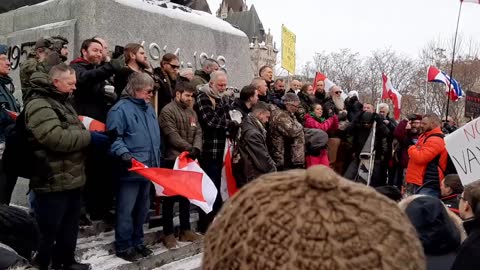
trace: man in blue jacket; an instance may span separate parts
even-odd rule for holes
[[[154,81],[147,73],[132,73],[125,89],[126,93],[107,115],[107,130],[117,130],[118,136],[111,148],[112,154],[122,161],[123,167],[117,180],[117,194],[116,201],[117,216],[115,232],[115,243],[117,256],[129,261],[136,261],[143,257],[151,255],[152,251],[143,244],[143,225],[147,217],[149,206],[150,181],[141,176],[128,170],[132,165],[132,158],[150,167],[160,167],[160,130],[155,111],[149,102],[154,94]]]

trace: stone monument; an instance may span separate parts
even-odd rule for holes
[[[32,6],[28,6],[0,14],[0,43],[5,43],[10,46],[9,58],[12,63],[12,69],[11,76],[14,80],[17,91],[15,94],[17,98],[21,97],[19,74],[19,64],[26,59],[27,53],[39,37],[62,35],[70,41],[68,45],[70,53],[68,62],[80,55],[80,47],[83,40],[96,36],[102,37],[108,41],[111,51],[116,44],[123,46],[130,42],[143,43],[152,65],[157,67],[163,54],[170,52],[177,54],[183,67],[201,68],[201,63],[207,58],[213,58],[218,60],[221,66],[229,75],[229,85],[239,88],[251,82],[253,72],[250,62],[250,52],[248,38],[243,32],[235,28],[228,23],[208,13],[192,9],[166,1],[154,0],[49,0]],[[13,197],[13,203],[22,205],[26,205],[26,179],[20,179]]]
[[[213,58],[218,60],[222,68],[226,70],[229,75],[229,85],[239,87],[249,83],[252,77],[248,39],[244,33],[218,18],[210,14],[166,1],[154,0],[50,0],[31,6],[23,7],[0,15],[0,43],[5,43],[10,46],[9,57],[12,63],[12,69],[11,76],[15,82],[16,89],[20,92],[19,73],[19,64],[25,60],[28,51],[39,37],[60,35],[66,37],[70,42],[68,46],[70,51],[69,61],[78,56],[80,51],[81,42],[85,39],[98,36],[108,40],[111,51],[115,45],[123,46],[130,42],[143,43],[152,65],[157,66],[162,55],[168,52],[178,54],[183,67],[201,68],[201,63],[207,58]]]

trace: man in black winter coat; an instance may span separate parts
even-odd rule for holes
[[[267,132],[264,125],[269,121],[270,115],[270,111],[268,105],[260,101],[253,109],[253,111],[242,121],[241,132],[241,138],[238,147],[238,152],[234,153],[234,160],[233,165],[237,183],[237,187],[240,188],[249,182],[266,173],[275,172],[276,168],[275,163],[269,154],[266,141],[266,136]]]
[[[117,59],[113,59],[109,62],[102,64],[103,56],[103,47],[100,41],[93,39],[88,39],[82,42],[81,51],[81,56],[71,62],[71,67],[75,70],[77,83],[76,84],[76,89],[74,93],[74,101],[75,109],[79,115],[87,116],[105,123],[107,114],[110,107],[105,97],[105,90],[106,80],[121,70],[121,68],[125,65],[123,57]]]
[[[77,114],[90,117],[105,123],[107,115],[113,101],[106,98],[106,93],[105,88],[108,79],[121,70],[125,65],[125,61],[124,57],[111,60],[106,58],[103,52],[105,48],[102,41],[96,38],[86,40],[82,43],[81,50],[81,56],[71,62],[71,67],[75,70],[76,78],[76,89],[73,93],[74,97],[74,106]],[[87,181],[83,193],[86,209],[92,220],[107,220],[112,217],[109,211],[112,207],[113,199],[113,180],[111,172],[112,161],[109,159],[106,151],[90,148],[87,153],[87,159],[85,163],[85,172],[87,177]],[[91,223],[82,212],[82,223],[87,224]]]
[[[115,75],[114,80],[114,86],[117,97],[119,99],[124,89],[128,82],[129,76],[135,72],[146,72],[151,73],[151,70],[147,72],[150,68],[144,48],[141,44],[135,43],[130,43],[125,46],[124,53],[125,60],[126,66],[122,68],[120,72]]]
[[[173,91],[174,91],[177,78],[179,75],[180,64],[179,59],[176,55],[171,53],[166,53],[162,58],[160,63],[160,67],[155,68],[153,73],[153,77],[155,82],[155,90],[157,90],[157,114],[160,114],[161,110],[168,104],[173,101],[175,96]]]
[[[461,245],[454,263],[451,269],[454,270],[476,270],[480,269],[480,259],[479,261],[480,253],[480,180],[473,182],[466,186],[463,193],[460,197],[460,206],[459,204],[460,217],[464,220],[464,224],[463,224],[468,236]]]

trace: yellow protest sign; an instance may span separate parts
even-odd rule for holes
[[[296,37],[294,33],[289,30],[283,25],[282,26],[282,61],[281,66],[285,69],[290,73],[295,74],[296,56],[296,48],[295,50],[296,42]]]

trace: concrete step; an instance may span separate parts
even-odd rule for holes
[[[169,250],[164,247],[163,244],[158,244],[151,247],[155,253],[148,257],[132,263],[124,260],[113,255],[108,254],[108,251],[102,250],[95,248],[91,249],[86,253],[84,255],[85,259],[80,261],[84,263],[89,263],[92,265],[92,269],[97,270],[125,270],[154,269],[201,253],[203,244],[201,242],[195,243],[185,243],[179,242],[180,248],[173,250]]]
[[[115,231],[102,232],[106,225],[101,222],[95,222],[92,226],[82,227],[83,235],[89,235],[91,236],[79,238],[77,242],[77,247],[76,256],[79,261],[92,264],[93,269],[109,270],[112,269],[126,270],[141,269],[153,269],[200,253],[202,249],[202,243],[179,243],[181,247],[175,250],[167,250],[162,243],[164,235],[161,227],[153,228],[149,229],[146,223],[144,227],[144,241],[146,245],[154,250],[154,255],[135,263],[131,263],[115,256],[115,246],[114,248],[115,235]],[[191,213],[191,220],[192,228],[195,228],[198,221],[198,213]],[[174,218],[174,224],[176,227],[180,224],[178,216]]]
[[[171,263],[165,265],[158,268],[152,270],[199,270],[201,269],[203,253],[199,253],[199,254]]]

